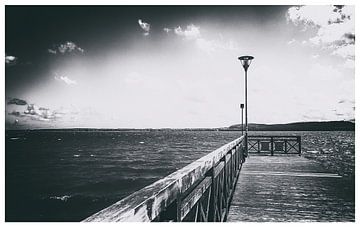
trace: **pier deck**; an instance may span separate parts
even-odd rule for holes
[[[269,156],[251,155],[243,165],[232,200],[228,216],[227,221],[231,222],[240,221],[260,222],[277,221],[332,221],[347,222],[355,220],[355,200],[354,181],[342,177],[326,170],[317,163],[302,157],[293,155],[285,155]]]

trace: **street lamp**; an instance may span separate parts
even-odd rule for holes
[[[241,126],[242,136],[243,134],[243,114],[244,104],[240,104],[241,112]]]
[[[242,56],[238,58],[240,61],[245,71],[245,157],[249,156],[248,155],[248,119],[247,114],[248,110],[247,103],[247,71],[251,63],[251,61],[255,58],[252,56]]]

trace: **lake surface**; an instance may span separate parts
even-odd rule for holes
[[[53,131],[33,130],[31,131],[6,131],[5,145],[6,143],[5,203],[6,221],[79,221],[121,199],[135,191],[183,167],[208,153],[240,136],[242,132],[228,131],[83,131],[59,130]],[[250,132],[259,135],[301,135],[304,156],[316,160],[326,167],[346,177],[353,178],[355,165],[355,132]]]

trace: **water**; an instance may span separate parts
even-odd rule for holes
[[[179,169],[239,136],[240,132],[222,131],[71,131],[67,130],[47,131],[36,130],[32,131],[6,131],[6,168],[5,185],[6,195],[6,221],[79,221],[123,198],[133,192]],[[318,161],[327,167],[345,175],[353,176],[354,162],[354,132],[256,132],[254,133],[277,135],[282,134],[303,135],[303,150],[305,155]],[[324,164],[334,157],[341,157],[341,161],[337,160],[334,166]]]

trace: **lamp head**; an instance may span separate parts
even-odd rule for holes
[[[254,58],[253,56],[242,56],[238,58],[243,66],[245,71],[247,71],[248,67],[250,66],[251,62]]]
[[[243,109],[244,108],[244,104],[240,104],[240,108]]]

